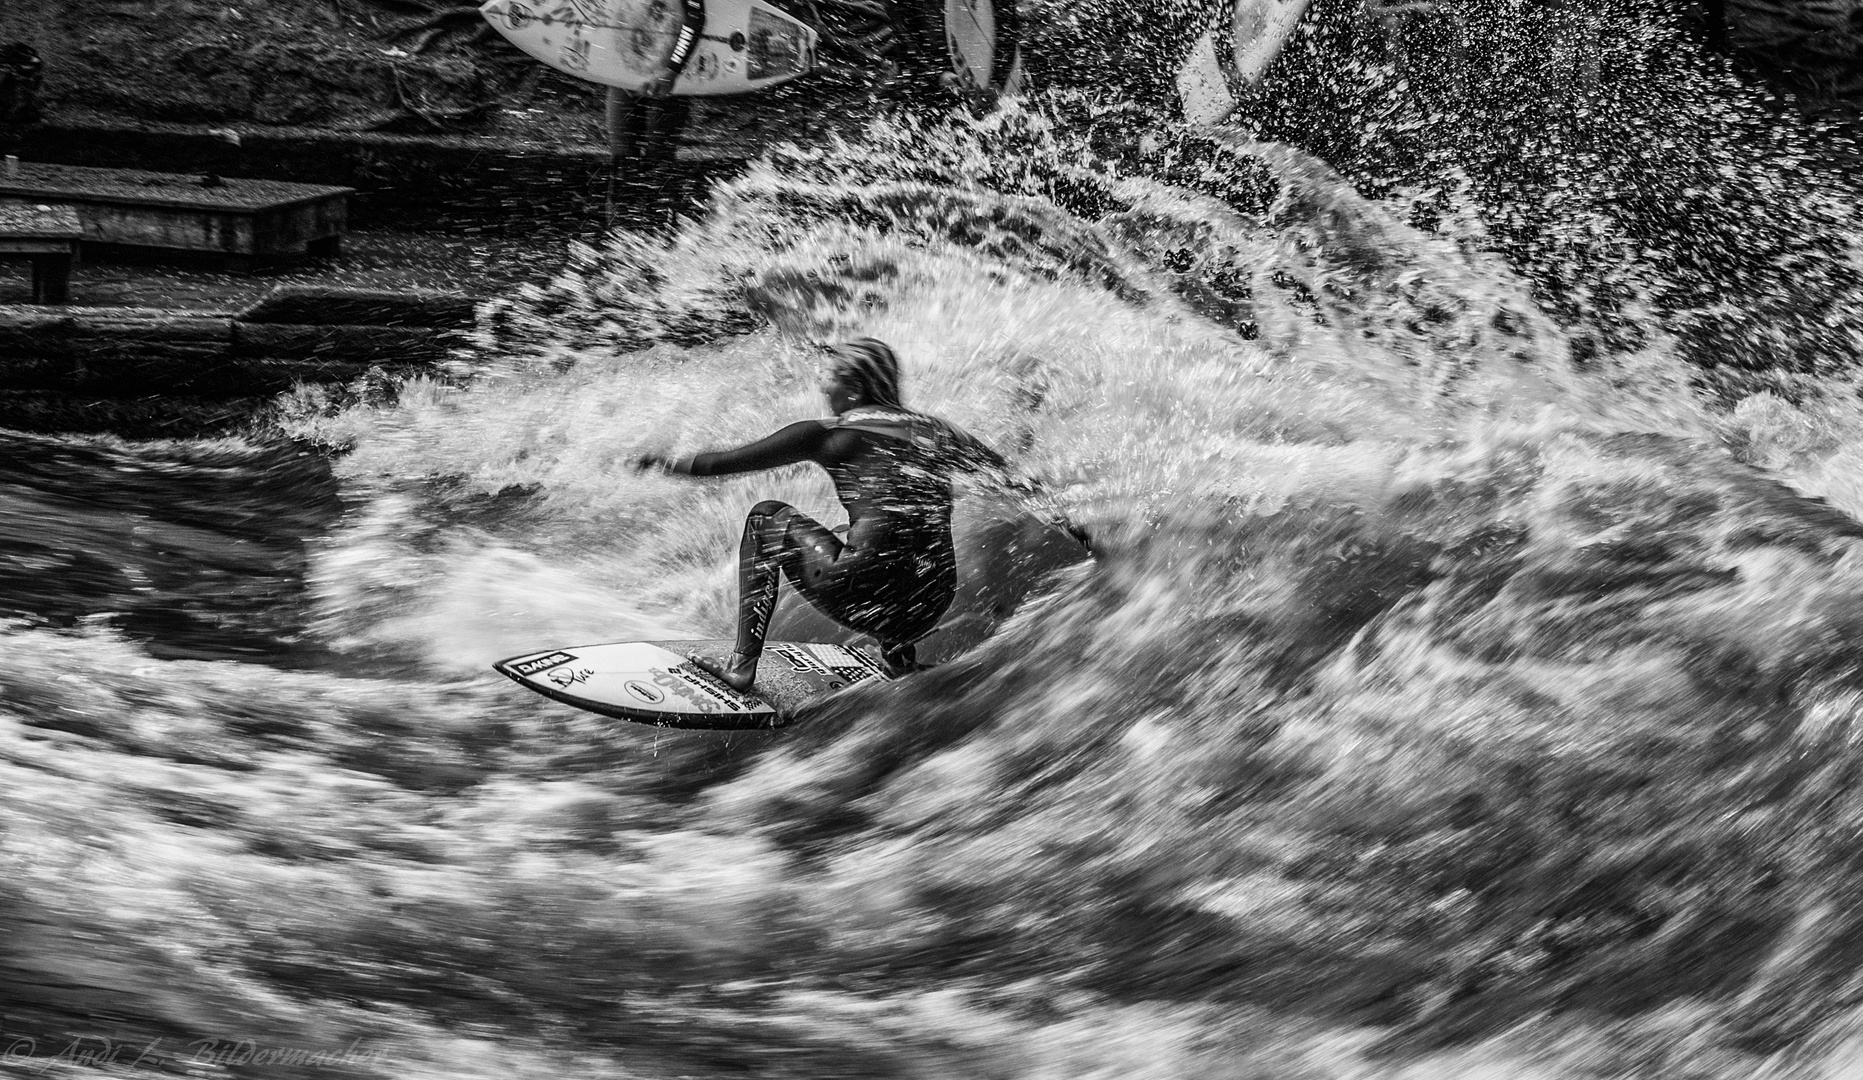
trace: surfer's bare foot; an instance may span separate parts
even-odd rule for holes
[[[754,683],[759,658],[734,652],[728,663],[720,663],[695,656],[690,657],[691,662],[717,678],[733,689],[741,692],[749,690]]]

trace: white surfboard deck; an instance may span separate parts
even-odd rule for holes
[[[1193,124],[1212,124],[1221,122],[1234,112],[1238,105],[1217,55],[1216,35],[1213,31],[1202,36],[1195,44],[1189,57],[1179,70],[1175,80],[1180,102],[1187,121]]]
[[[529,689],[570,705],[619,719],[664,727],[710,729],[747,729],[783,727],[799,707],[816,698],[859,684],[891,681],[882,665],[864,649],[824,643],[768,641],[751,691],[738,693],[691,662],[693,655],[721,662],[731,654],[735,642],[724,640],[607,643],[530,652],[494,663],[493,668]]]
[[[681,26],[679,0],[486,0],[478,10],[505,39],[546,65],[582,80],[639,92],[659,80]],[[818,35],[810,26],[760,0],[705,0],[706,18],[701,37],[670,90],[676,96],[710,96],[742,93],[788,82],[815,67]]]
[[[1247,85],[1259,82],[1294,30],[1308,7],[1309,0],[1241,0],[1235,5],[1231,27],[1232,59],[1236,75]]]

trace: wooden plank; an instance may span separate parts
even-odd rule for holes
[[[32,299],[37,304],[62,304],[67,300],[70,269],[77,255],[81,224],[76,212],[71,207],[23,203],[0,205],[0,259],[29,259],[32,265]]]
[[[226,315],[199,315],[164,309],[136,308],[67,308],[55,311],[14,307],[0,307],[0,354],[28,355],[47,349],[66,354],[73,343],[122,339],[130,343],[189,342],[229,344],[233,341],[232,320]]]
[[[12,255],[55,254],[73,255],[76,251],[77,244],[75,239],[29,239],[13,238],[0,234],[0,257]]]
[[[127,169],[106,169],[22,163],[19,177],[0,178],[0,214],[30,218],[44,211],[76,216],[84,241],[238,256],[303,255],[314,244],[327,249],[347,228],[347,198],[354,188],[235,178],[206,185],[202,177]]]
[[[159,206],[79,203],[77,207],[82,218],[85,241],[188,251],[233,254],[252,254],[255,229],[252,214]]]
[[[0,202],[0,238],[77,240],[80,236],[82,228],[77,213],[70,206],[22,202]]]
[[[35,326],[50,322],[61,323],[84,321],[105,325],[118,321],[139,322],[149,321],[170,322],[198,319],[214,322],[231,321],[232,312],[223,311],[127,306],[74,306],[59,312],[44,312],[18,309],[0,304],[0,326]]]
[[[355,193],[355,188],[242,178],[214,178],[220,182],[209,186],[204,176],[131,169],[116,169],[20,162],[18,176],[0,177],[0,194],[47,203],[70,203],[76,200],[226,211],[254,211],[280,208],[333,199],[342,200]]]

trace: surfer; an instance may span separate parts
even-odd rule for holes
[[[936,417],[906,409],[900,401],[898,360],[890,347],[871,337],[838,345],[824,388],[833,417],[796,422],[746,446],[671,460],[655,452],[638,456],[635,466],[700,477],[755,471],[809,461],[824,466],[849,517],[845,539],[787,503],[769,499],[754,506],[747,517],[739,554],[739,612],[734,654],[723,666],[696,661],[737,690],[752,686],[782,574],[817,609],[844,626],[872,635],[880,644],[883,662],[896,674],[917,669],[915,642],[931,632],[955,596],[957,573],[952,530],[952,475],[961,472],[1007,472],[1006,460],[963,430]],[[1009,485],[1026,489],[1035,481],[1016,477]]]

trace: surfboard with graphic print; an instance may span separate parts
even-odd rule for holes
[[[684,24],[681,0],[487,0],[478,11],[501,36],[546,66],[587,81],[637,92],[646,90],[661,78]],[[805,73],[816,65],[817,31],[792,16],[760,0],[705,0],[703,29],[670,93],[682,96],[710,96],[742,93],[784,83]]]
[[[693,663],[694,656],[721,662],[731,654],[735,642],[726,640],[605,643],[532,652],[496,662],[493,668],[534,692],[594,713],[643,724],[676,728],[721,729],[778,728],[788,723],[797,709],[812,700],[853,686],[891,681],[880,662],[865,649],[826,643],[777,641],[767,643],[755,684],[749,692],[737,692]]]

